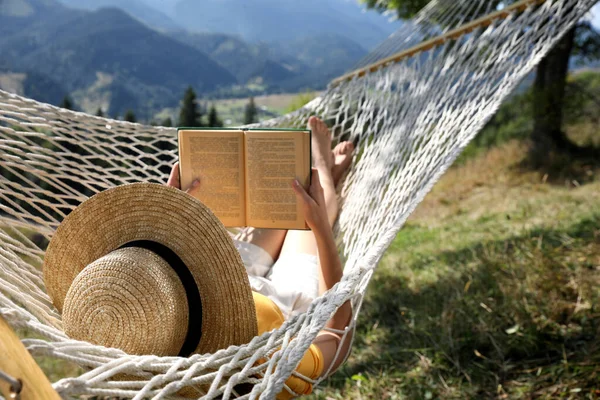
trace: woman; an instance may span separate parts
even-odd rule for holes
[[[338,205],[335,187],[350,164],[353,147],[352,142],[341,142],[331,152],[331,135],[325,123],[316,117],[309,117],[308,126],[312,131],[312,155],[314,164],[310,186],[307,192],[297,180],[291,183],[298,200],[303,208],[310,231],[255,229],[250,228],[244,236],[235,242],[245,264],[253,291],[266,296],[276,304],[285,318],[300,312],[305,312],[314,298],[321,295],[340,281],[343,271],[331,228],[338,214]],[[322,366],[316,376],[308,376],[314,379],[333,372],[347,356],[351,339],[351,333],[345,336],[324,329],[318,335],[313,345],[321,358]],[[342,331],[349,325],[352,314],[350,303],[346,301],[326,324],[327,328]],[[166,185],[179,188],[179,167],[175,164]],[[201,188],[200,182],[196,181],[186,192],[194,196]]]

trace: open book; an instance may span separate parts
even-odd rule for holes
[[[293,179],[297,178],[305,187],[309,186],[311,165],[310,142],[311,132],[307,130],[277,129],[256,129],[178,128],[180,180],[182,190],[189,188],[194,180],[199,178],[202,184],[197,198],[210,208],[226,227],[250,226],[259,228],[308,229],[301,207],[291,186]]]

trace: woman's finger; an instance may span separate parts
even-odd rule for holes
[[[180,189],[179,168],[179,164],[177,161],[173,166],[169,177],[167,182],[167,186],[170,186],[175,188]]]
[[[312,199],[296,178],[292,183],[292,187],[294,191],[298,198],[300,198],[302,202],[308,205],[310,205]]]

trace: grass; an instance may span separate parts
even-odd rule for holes
[[[276,117],[299,108],[317,96],[317,92],[300,92],[302,93],[280,94],[275,94],[253,97],[258,108],[260,122],[261,121]],[[244,121],[244,113],[245,107],[248,102],[248,98],[230,98],[232,99],[210,100],[202,100],[200,101],[209,105],[214,103],[220,118],[224,121],[226,126],[236,126],[243,125]],[[170,108],[163,110],[153,117],[155,120],[160,121],[167,117],[171,117],[173,121],[177,121],[179,109]]]
[[[598,167],[570,162],[568,166],[551,165],[547,170],[533,171],[524,169],[525,143],[516,139],[479,153],[448,171],[411,217],[388,250],[369,286],[359,320],[358,333],[352,354],[346,365],[315,392],[314,399],[600,399],[600,171]]]

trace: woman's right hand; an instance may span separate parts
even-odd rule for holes
[[[312,168],[311,183],[308,192],[305,190],[297,179],[293,181],[292,186],[297,198],[302,206],[307,224],[315,233],[324,230],[331,230],[331,227],[329,223],[323,189],[321,185],[318,170],[314,168]]]
[[[169,177],[166,185],[179,189],[181,189],[180,183],[179,164],[177,161],[173,166]],[[191,187],[186,190],[186,193],[191,194],[189,195],[195,196],[200,188],[200,179],[195,179],[192,184]]]

